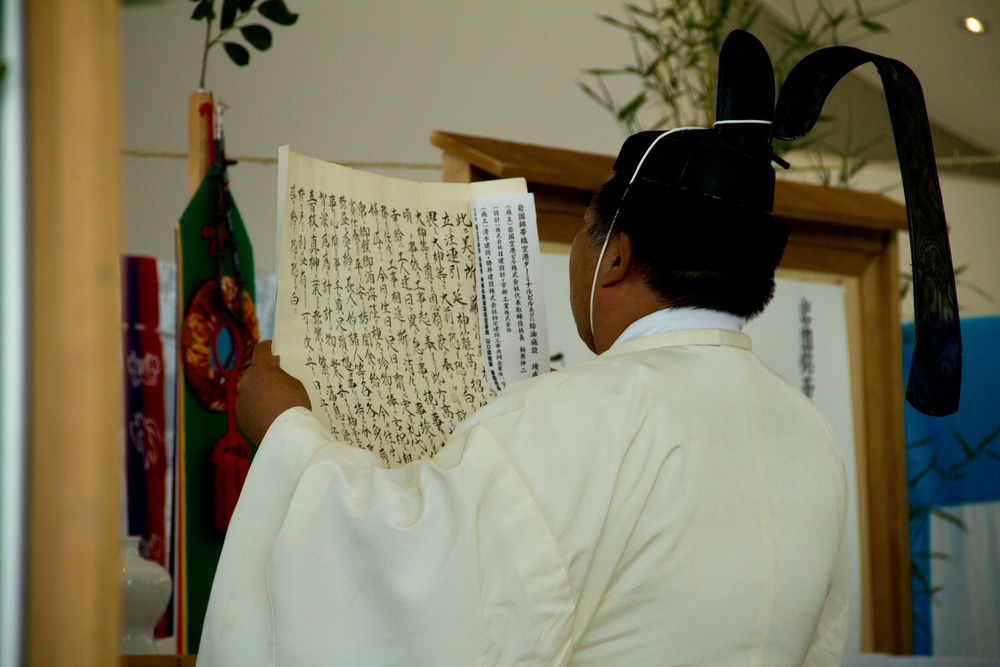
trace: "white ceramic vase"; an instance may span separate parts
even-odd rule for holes
[[[122,560],[120,577],[123,615],[120,652],[124,655],[155,654],[154,630],[169,602],[172,587],[170,573],[157,563],[142,558],[138,550],[140,536],[123,537],[121,555]]]

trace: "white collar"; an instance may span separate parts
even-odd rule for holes
[[[742,318],[728,313],[695,307],[677,307],[658,310],[635,321],[626,328],[611,347],[642,337],[661,332],[694,329],[719,329],[740,332],[744,323]]]

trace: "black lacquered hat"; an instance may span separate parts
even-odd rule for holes
[[[815,125],[828,94],[841,78],[860,64],[873,63],[880,73],[887,102],[903,181],[913,263],[916,333],[906,400],[923,413],[936,416],[951,414],[958,410],[961,373],[961,339],[955,282],[943,206],[924,99],[918,79],[905,64],[851,47],[827,47],[805,57],[790,72],[775,103],[774,76],[770,59],[762,44],[748,32],[738,30],[730,33],[720,53],[716,121],[712,128],[681,128],[665,132],[641,132],[626,139],[612,170],[631,178],[619,208],[629,206],[630,199],[647,198],[651,189],[661,191],[664,198],[679,190],[759,213],[773,212],[774,176],[772,161],[788,165],[773,153],[772,140],[792,141],[806,135]]]

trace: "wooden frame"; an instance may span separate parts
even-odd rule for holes
[[[120,221],[120,150],[118,0],[31,0],[25,4],[28,109],[29,254],[30,312],[28,487],[26,665],[109,665],[118,663],[120,610],[119,484],[121,403],[119,303]]]
[[[898,296],[897,232],[906,230],[905,207],[880,195],[780,181],[776,186],[775,214],[790,227],[790,238],[779,270],[803,277],[840,282],[846,286],[857,469],[862,581],[862,650],[895,654],[912,654],[912,624],[905,449],[903,425],[902,346]],[[569,243],[582,224],[582,215],[594,191],[608,177],[615,157],[435,131],[430,142],[442,150],[442,181],[465,182],[523,176],[528,182],[528,191],[534,192],[540,239],[544,242]]]

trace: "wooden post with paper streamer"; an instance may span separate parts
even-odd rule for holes
[[[198,91],[189,97],[189,184],[191,199],[177,226],[178,302],[178,354],[175,540],[175,633],[180,654],[197,652],[203,620],[225,532],[252,458],[252,447],[235,426],[236,382],[250,361],[259,333],[256,316],[253,255],[249,237],[229,189],[224,141],[217,107],[210,92]]]

